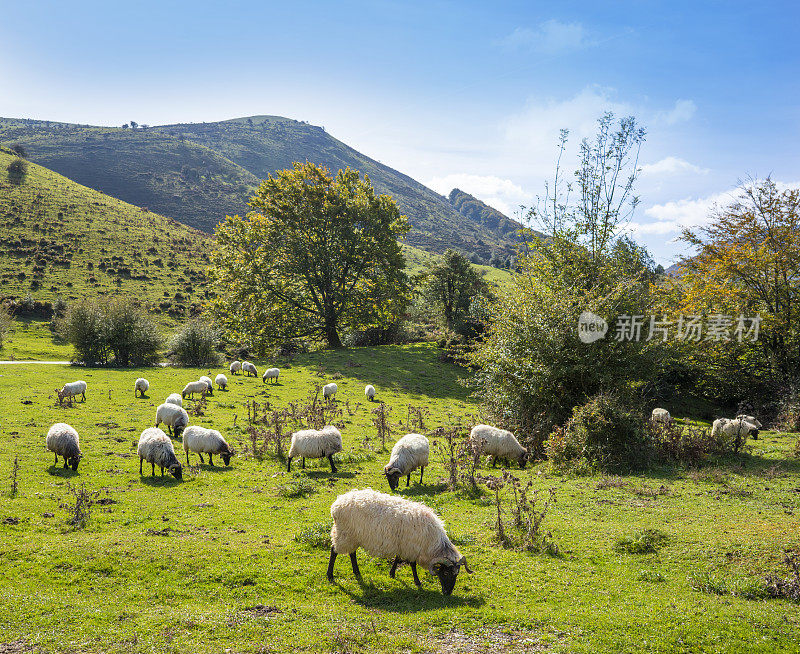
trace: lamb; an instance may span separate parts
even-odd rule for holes
[[[253,376],[253,377],[257,376],[257,369],[255,365],[248,361],[243,361],[241,365],[242,372],[249,376]]]
[[[186,454],[187,466],[189,463],[189,451],[196,452],[199,456],[201,463],[205,463],[203,459],[203,453],[207,453],[209,458],[209,464],[213,467],[213,454],[219,454],[222,458],[226,467],[230,464],[230,459],[233,453],[229,446],[219,431],[209,429],[199,426],[189,426],[183,433],[183,447]]]
[[[65,398],[71,400],[72,397],[75,397],[80,394],[84,403],[86,399],[85,395],[87,388],[87,383],[84,381],[76,381],[65,384],[61,390],[56,389],[60,405]]]
[[[197,380],[199,381],[189,382],[184,388],[181,394],[182,399],[185,399],[187,395],[191,398],[196,393],[203,395],[208,391],[208,384],[204,381]]]
[[[374,386],[370,385],[366,385],[365,388],[365,395],[371,403],[374,399],[376,392]]]
[[[323,387],[323,398],[330,400],[334,399],[336,394],[338,391],[338,387],[336,383],[329,383]]]
[[[242,368],[242,363],[237,360],[234,361],[230,363],[229,369],[230,373],[235,375],[237,372],[241,372]]]
[[[287,471],[291,471],[291,460],[297,456],[302,457],[302,468],[305,469],[305,458],[327,458],[330,464],[332,474],[338,471],[334,464],[332,457],[335,453],[342,451],[342,439],[341,434],[335,426],[327,425],[322,430],[308,429],[299,431],[292,434],[291,443],[287,459]]]
[[[57,465],[59,456],[64,458],[64,468],[71,467],[73,471],[77,471],[79,462],[83,456],[79,444],[79,436],[76,430],[66,423],[55,423],[49,429],[46,436],[46,448],[55,454],[55,465]]]
[[[265,384],[267,381],[267,379],[273,379],[277,384],[280,373],[280,370],[277,368],[269,368],[263,373],[262,380]]]
[[[382,493],[367,488],[360,490],[353,490],[338,497],[331,506],[331,514],[334,522],[331,532],[332,547],[327,572],[328,581],[333,581],[333,570],[337,554],[349,554],[354,574],[360,581],[361,577],[356,558],[356,550],[360,546],[373,556],[393,560],[389,575],[394,578],[397,567],[402,560],[410,564],[415,585],[422,587],[417,572],[417,563],[439,578],[443,595],[451,595],[462,565],[471,573],[466,560],[448,538],[443,521],[426,505],[403,498]]]
[[[149,383],[147,379],[141,378],[137,378],[135,382],[135,392],[134,390],[135,398],[137,392],[141,394],[141,397],[145,397],[145,393],[149,390]]]
[[[209,376],[203,376],[197,381],[201,381],[207,384],[208,392],[209,395],[213,395],[213,383]]]
[[[732,419],[720,418],[714,421],[712,425],[711,437],[724,447],[731,448],[736,452],[743,445],[748,436],[752,436],[755,441],[758,437],[758,427],[748,421],[741,418]]]
[[[172,393],[166,398],[165,403],[169,403],[182,407],[182,396],[177,393]]]
[[[397,441],[392,449],[389,462],[383,469],[391,490],[397,490],[400,477],[407,476],[407,488],[410,484],[410,476],[413,471],[420,467],[420,483],[421,485],[425,467],[429,461],[429,440],[421,434],[409,433]]]
[[[160,405],[157,409],[155,426],[158,427],[162,422],[168,427],[168,431],[176,437],[179,437],[188,424],[188,414],[183,408],[171,403],[165,403]]]
[[[220,374],[216,375],[215,380],[214,380],[220,390],[225,390],[229,381],[225,375],[220,373]]]
[[[155,476],[155,466],[159,465],[161,469],[161,474],[163,478],[165,468],[178,480],[182,480],[182,467],[175,454],[171,440],[162,430],[157,428],[148,428],[143,431],[138,441],[137,452],[140,459],[140,476],[143,476],[142,465],[145,460],[152,465],[151,476]]]
[[[652,410],[651,419],[651,423],[659,423],[667,425],[671,424],[672,420],[670,413],[666,409],[660,408],[656,408]]]
[[[472,445],[480,453],[492,455],[494,468],[500,458],[505,460],[505,464],[509,465],[509,459],[516,460],[521,469],[525,468],[528,457],[527,449],[522,446],[511,432],[484,424],[479,424],[472,429],[469,437]]]

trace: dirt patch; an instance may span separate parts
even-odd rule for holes
[[[18,525],[20,521],[20,519],[16,517],[14,517],[8,516],[10,517],[6,517],[2,520],[2,524],[7,525]],[[1,650],[0,650],[1,653],[3,651]]]
[[[21,654],[25,652],[32,652],[33,648],[29,647],[27,644],[20,640],[12,642],[4,643],[0,643],[0,654]]]
[[[537,634],[530,632],[513,630],[509,631],[504,631],[497,629],[486,629],[468,635],[455,630],[449,632],[436,641],[434,651],[441,654],[486,654],[501,652],[509,654],[545,652],[551,650],[550,646],[541,642]]]
[[[276,614],[283,613],[280,609],[274,606],[266,606],[261,604],[257,604],[257,605],[250,607],[243,608],[242,611],[249,613],[254,616],[263,617]]]

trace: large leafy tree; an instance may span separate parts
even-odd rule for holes
[[[477,296],[487,291],[487,284],[465,256],[449,248],[444,254],[440,261],[433,265],[424,278],[422,286],[423,294],[444,319],[447,326],[452,329],[457,326],[468,314],[472,300]]]
[[[341,347],[340,331],[387,325],[399,319],[408,300],[409,282],[404,270],[405,263],[398,240],[408,232],[409,224],[388,195],[376,195],[367,176],[361,179],[358,172],[345,168],[332,177],[328,170],[307,162],[279,172],[262,182],[249,204],[253,210],[246,217],[228,216],[216,230],[216,249],[212,256],[211,277],[218,293],[213,309],[224,326],[259,347],[294,337],[322,336],[330,347]]]

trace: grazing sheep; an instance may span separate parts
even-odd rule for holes
[[[149,390],[149,383],[147,379],[141,378],[137,378],[135,382],[135,392],[134,390],[135,398],[137,392],[141,394],[141,397],[145,397],[145,393]]]
[[[659,423],[667,425],[671,424],[672,421],[670,413],[666,409],[660,408],[656,408],[652,410],[651,419],[651,423]]]
[[[263,373],[262,380],[265,384],[267,381],[267,379],[273,379],[277,384],[280,373],[280,370],[277,368],[269,368]]]
[[[172,393],[166,398],[165,403],[169,403],[182,407],[182,396],[177,393]]]
[[[65,398],[70,399],[78,395],[82,395],[82,399],[85,403],[85,393],[87,389],[87,383],[84,381],[77,381],[65,384],[61,390],[56,389],[60,405]]]
[[[71,467],[73,471],[77,471],[79,462],[83,456],[79,444],[79,436],[76,430],[66,423],[55,423],[49,429],[46,436],[46,448],[55,454],[55,465],[57,465],[59,456],[64,458],[64,468]]]
[[[365,388],[365,395],[371,403],[374,399],[376,392],[374,386],[370,385],[366,385]]]
[[[750,416],[742,414],[736,416],[737,419],[742,419],[753,425],[760,430],[763,426],[761,422],[757,420],[754,416]]]
[[[249,376],[253,376],[253,377],[257,376],[257,369],[255,365],[248,361],[243,361],[241,365],[242,372]]]
[[[187,384],[182,391],[181,396],[184,400],[188,395],[191,399],[195,393],[199,393],[204,396],[208,390],[208,384],[204,381],[198,380]]]
[[[140,459],[140,476],[143,476],[142,465],[145,460],[152,465],[151,476],[155,475],[155,466],[159,465],[161,469],[161,474],[163,478],[165,468],[177,479],[182,479],[182,467],[175,454],[172,442],[168,436],[159,428],[147,428],[142,433],[138,441],[137,452]]]
[[[203,376],[197,381],[201,381],[207,384],[208,392],[209,395],[213,395],[213,383],[209,376]]]
[[[416,468],[421,468],[420,479],[421,485],[425,467],[429,461],[429,440],[421,434],[411,433],[404,436],[396,442],[391,452],[389,463],[385,466],[384,471],[391,490],[396,490],[400,477],[407,476],[407,488],[410,484],[410,475]]]
[[[356,550],[360,546],[373,556],[385,559],[394,558],[389,574],[393,579],[399,562],[405,561],[410,564],[415,584],[420,587],[421,583],[417,574],[417,563],[438,577],[444,595],[451,595],[462,565],[471,573],[466,560],[448,538],[443,521],[426,505],[403,498],[381,493],[368,488],[361,490],[353,490],[338,497],[331,506],[331,514],[334,522],[331,532],[332,547],[326,577],[332,582],[335,559],[338,554],[349,554],[353,571],[357,578],[361,578],[356,558]]]
[[[470,442],[476,450],[483,454],[493,455],[493,467],[496,467],[497,461],[503,459],[508,466],[510,459],[515,460],[519,465],[521,469],[525,467],[528,457],[528,453],[511,432],[488,425],[480,424],[471,429]]]
[[[215,382],[218,386],[220,390],[225,390],[229,381],[225,375],[220,373],[215,378]]]
[[[187,462],[187,466],[189,463],[189,451],[198,453],[201,463],[205,463],[203,459],[203,453],[208,454],[210,466],[214,466],[213,461],[213,454],[219,454],[223,459],[224,465],[228,466],[233,453],[226,441],[219,431],[209,429],[199,426],[191,426],[186,428],[183,434],[183,447],[186,454]]]
[[[338,391],[338,387],[336,383],[329,383],[323,387],[323,398],[330,400],[334,399],[336,394]]]
[[[716,440],[719,444],[727,449],[732,449],[737,452],[744,443],[749,435],[756,441],[759,432],[758,427],[744,419],[738,418],[734,419],[720,418],[713,422],[712,426],[711,437]]]
[[[234,375],[238,372],[241,372],[242,368],[242,363],[237,360],[234,361],[230,363],[229,369],[230,373]]]
[[[174,435],[177,439],[188,424],[188,414],[183,408],[171,403],[164,403],[157,408],[155,427],[157,427],[163,422],[168,428],[169,433]]]
[[[327,458],[330,464],[332,473],[336,473],[337,469],[332,459],[333,454],[342,451],[342,441],[341,434],[335,426],[327,425],[322,430],[308,429],[299,431],[292,434],[291,443],[287,459],[287,471],[291,471],[291,462],[294,457],[302,457],[302,468],[305,469],[305,458]]]

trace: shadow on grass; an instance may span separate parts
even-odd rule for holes
[[[233,465],[211,465],[207,463],[194,466],[192,466],[196,468],[205,472],[220,473],[225,473],[233,471]]]
[[[60,465],[51,465],[48,469],[48,473],[52,476],[64,478],[68,479],[79,475],[79,471],[74,471],[70,468],[65,468]]]
[[[180,485],[184,481],[176,479],[170,475],[165,474],[162,478],[157,471],[156,476],[151,476],[147,474],[140,477],[140,482],[145,485],[153,487],[170,487]]]
[[[374,608],[396,613],[411,613],[457,607],[463,607],[480,608],[485,602],[484,598],[458,595],[458,583],[452,596],[446,596],[441,593],[438,581],[423,581],[423,586],[420,590],[410,582],[402,588],[396,588],[385,590],[363,580],[358,580],[362,593],[358,594],[346,589],[334,579],[335,584],[357,604],[366,608]]]

